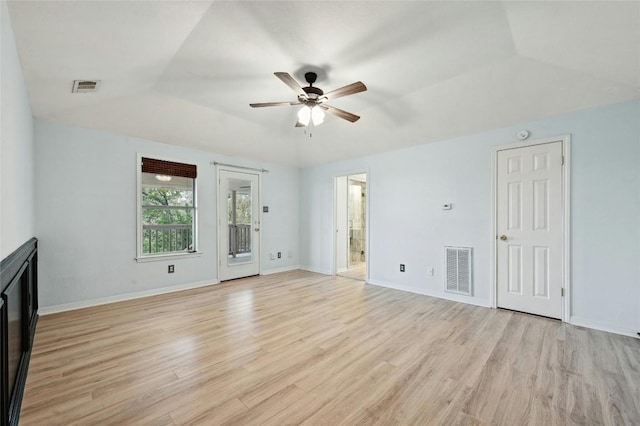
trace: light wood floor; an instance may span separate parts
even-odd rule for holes
[[[246,424],[267,425],[470,424],[539,425],[570,424],[640,424],[640,340],[571,326],[552,320],[497,310],[493,310],[372,286],[353,280],[298,271],[228,282],[216,286],[40,317],[21,416],[21,425],[125,425]]]
[[[366,265],[367,264],[363,263],[358,266],[356,266],[339,273],[339,275],[343,277],[350,278],[362,281],[365,281],[366,277]]]

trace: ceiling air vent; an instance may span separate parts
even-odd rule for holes
[[[73,86],[72,93],[91,93],[96,91],[98,85],[99,85],[100,81],[96,80],[74,80]]]

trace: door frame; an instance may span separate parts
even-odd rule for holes
[[[368,283],[370,275],[370,219],[370,174],[369,169],[362,169],[352,172],[335,174],[333,177],[333,221],[332,234],[333,248],[331,268],[332,274],[334,276],[338,275],[337,268],[337,183],[337,179],[341,177],[346,177],[361,174],[366,174],[366,198],[365,202],[366,210],[366,219],[365,224],[366,228],[365,237],[365,255],[366,262],[365,283]]]
[[[532,140],[523,142],[506,144],[493,147],[491,165],[491,193],[492,203],[491,207],[492,217],[491,250],[490,286],[491,308],[497,308],[497,229],[497,204],[498,200],[497,193],[498,178],[497,173],[497,160],[498,152],[506,150],[521,148],[558,142],[562,142],[562,153],[564,160],[564,166],[562,170],[562,221],[563,225],[562,234],[562,284],[563,292],[561,322],[570,322],[571,310],[571,289],[570,268],[571,264],[570,215],[570,180],[571,160],[570,156],[571,134],[567,134],[558,136]]]
[[[258,178],[258,187],[257,196],[259,225],[260,229],[258,233],[259,242],[255,247],[257,251],[256,255],[256,259],[258,267],[258,275],[262,275],[261,268],[262,260],[261,256],[262,250],[262,232],[262,208],[261,204],[262,194],[262,172],[229,166],[216,165],[216,180],[218,181],[215,186],[216,210],[216,215],[217,263],[217,278],[218,282],[222,282],[221,277],[221,264],[223,260],[226,245],[222,241],[223,230],[222,229],[222,219],[219,215],[220,209],[220,188],[221,182],[220,171],[227,171],[248,174],[255,174]]]

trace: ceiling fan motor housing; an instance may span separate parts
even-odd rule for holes
[[[317,99],[325,94],[324,93],[320,88],[309,86],[308,87],[304,87],[303,89],[310,99]]]

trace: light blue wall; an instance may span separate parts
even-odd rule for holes
[[[572,244],[572,319],[575,323],[632,334],[640,328],[640,101],[634,101],[556,116],[492,131],[302,170],[301,175],[301,264],[312,270],[330,273],[333,268],[333,176],[363,170],[369,170],[370,234],[370,279],[372,283],[483,305],[490,305],[491,193],[491,153],[494,146],[516,142],[515,134],[523,128],[531,131],[531,140],[570,133],[572,140],[571,198]],[[443,292],[442,253],[444,245],[474,246],[474,297],[452,296]],[[453,202],[454,210],[441,211],[440,204]],[[435,276],[428,276],[425,269],[430,266],[435,268]],[[399,273],[399,263],[407,264],[407,272]]]
[[[1,55],[0,86],[1,101],[0,110],[0,185],[1,189],[0,202],[0,259],[4,258],[29,239],[34,236],[34,180],[33,175],[34,123],[14,38],[6,2],[0,2],[1,40],[0,51]]]
[[[458,296],[453,299],[483,305],[490,303],[491,179],[491,147],[515,141],[515,132],[526,127],[534,139],[570,133],[572,137],[572,320],[576,323],[632,334],[640,328],[640,101],[628,102],[548,118],[488,132],[307,169],[270,166],[164,144],[36,120],[34,154],[34,125],[5,2],[1,2],[2,36],[1,99],[0,254],[3,258],[34,234],[41,239],[41,306],[45,307],[216,279],[215,181],[210,159],[270,168],[272,172],[264,175],[262,204],[270,206],[270,212],[263,216],[263,247],[261,263],[264,272],[301,265],[327,274],[333,271],[333,176],[367,171],[370,212],[370,279],[375,283],[447,298],[442,289],[442,248],[445,244],[474,246],[475,288],[473,297]],[[198,163],[200,172],[200,201],[201,215],[200,249],[205,253],[201,258],[176,260],[176,274],[166,275],[166,262],[135,263],[135,156],[138,151]],[[270,261],[268,253],[291,250],[293,257]],[[419,129],[396,135],[420,142]],[[452,212],[439,209],[444,201],[455,204]],[[398,263],[406,263],[408,272],[398,273]],[[426,267],[435,267],[435,276],[426,275]]]
[[[297,266],[299,257],[298,236],[299,170],[295,168],[255,163],[196,150],[36,119],[36,229],[40,242],[40,305],[45,308],[183,285],[217,281],[216,186],[215,168],[209,162],[215,161],[270,169],[262,178],[262,205],[269,205],[269,213],[262,215],[262,247],[261,260],[262,272]],[[137,153],[198,165],[199,250],[203,253],[202,257],[136,263],[136,195]],[[285,253],[281,259],[270,260],[268,253],[279,251]],[[167,264],[175,264],[175,273],[167,274]],[[289,249],[293,257],[287,256]]]

